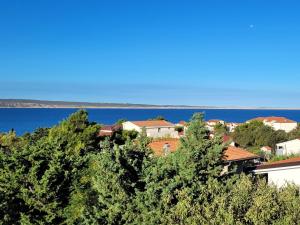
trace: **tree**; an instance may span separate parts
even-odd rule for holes
[[[71,203],[66,210],[68,217],[68,222],[72,224],[74,223],[95,224],[124,224],[135,219],[134,214],[131,210],[135,210],[133,204],[137,191],[144,191],[145,183],[141,178],[143,167],[146,161],[150,160],[150,152],[145,141],[144,136],[135,143],[128,141],[121,149],[118,145],[111,149],[108,139],[102,143],[102,151],[89,157],[89,165],[81,179],[81,184],[73,192]]]
[[[223,148],[219,139],[209,140],[209,131],[206,129],[202,114],[195,114],[191,120],[186,137],[182,138],[180,148],[174,153],[164,157],[155,159],[152,164],[145,168],[144,177],[146,183],[145,192],[138,192],[137,207],[140,213],[140,217],[137,217],[137,223],[162,224],[183,224],[189,222],[195,214],[197,210],[191,212],[186,206],[191,206],[197,203],[201,204],[207,200],[209,193],[203,193],[209,183],[213,183],[213,180],[220,178],[222,169],[222,156]]]
[[[214,130],[213,128],[215,134],[218,135],[222,136],[223,135],[227,134],[228,133],[228,129],[227,129],[226,125],[223,124],[219,122],[220,123],[218,123],[214,126]]]
[[[154,118],[148,120],[166,120],[167,121],[164,116],[159,116],[161,115],[157,116]]]
[[[232,135],[234,142],[235,142],[242,147],[246,148],[253,147],[271,146],[273,149],[277,143],[288,140],[288,136],[285,132],[281,130],[275,131],[272,127],[264,125],[261,121],[251,121],[251,122],[243,124],[243,125],[237,127],[233,133]]]
[[[2,174],[0,178],[1,183],[0,187],[1,193],[12,193],[9,195],[5,194],[6,197],[12,196],[12,202],[5,200],[0,205],[8,204],[19,210],[13,211],[4,207],[2,218],[9,224],[21,220],[25,223],[29,223],[58,224],[64,222],[64,209],[69,203],[69,198],[73,188],[77,185],[80,172],[86,165],[86,157],[88,153],[98,151],[97,133],[98,129],[98,125],[90,125],[87,119],[87,113],[81,110],[73,114],[69,118],[58,125],[50,129],[49,132],[35,142],[29,142],[20,147],[11,146],[6,154],[2,152],[1,159],[0,175]],[[8,181],[9,177],[13,177],[14,181]]]

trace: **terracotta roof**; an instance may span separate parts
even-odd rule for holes
[[[232,146],[230,146],[224,151],[224,155],[223,159],[226,161],[240,161],[245,160],[261,158],[257,155],[252,153],[247,151],[247,150],[240,148]]]
[[[187,122],[183,121],[180,121],[177,123],[184,126],[187,125]]]
[[[291,120],[284,117],[278,117],[272,116],[270,117],[258,117],[251,120],[249,121],[258,120],[256,121],[268,122],[283,123],[296,123],[296,121]]]
[[[168,127],[173,126],[175,125],[167,121],[163,120],[150,120],[148,121],[129,121],[136,125],[140,127]]]
[[[231,146],[229,146],[224,152],[223,160],[228,161],[240,161],[254,159],[260,158],[259,156],[247,151],[244,149]],[[160,140],[152,141],[149,145],[149,147],[153,150],[155,155],[159,156],[163,156],[164,154],[164,146],[168,143],[170,152],[175,152],[178,148],[180,144],[180,140],[178,139],[163,139],[165,140]]]
[[[295,166],[300,165],[300,157],[294,157],[296,158],[285,159],[287,160],[282,160],[274,162],[266,163],[260,165],[256,167],[257,170],[260,169],[277,168],[282,167]]]
[[[155,155],[159,156],[163,156],[164,154],[164,147],[165,145],[169,145],[169,151],[172,152],[176,151],[180,143],[179,139],[162,139],[164,140],[160,140],[152,141],[149,145],[149,146],[153,151]]]

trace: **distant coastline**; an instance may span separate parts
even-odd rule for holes
[[[57,101],[42,100],[22,99],[0,99],[0,108],[50,108],[65,109],[70,108],[70,109],[74,108],[101,109],[226,109],[249,110],[300,110],[300,108],[291,108],[269,107],[250,107],[228,106],[199,106],[177,105],[157,105],[143,104],[121,103],[103,103],[81,102]]]

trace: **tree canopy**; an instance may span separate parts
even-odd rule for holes
[[[162,157],[155,157],[148,146],[149,140],[144,132],[134,140],[128,138],[123,145],[114,144],[114,140],[101,140],[97,137],[99,126],[88,121],[87,112],[80,110],[52,128],[39,130],[19,137],[13,132],[0,135],[0,224],[251,224],[255,225],[268,224],[300,224],[300,198],[299,187],[289,185],[279,189],[266,183],[264,179],[243,174],[222,174],[223,162],[222,157],[224,147],[218,137],[211,139],[205,125],[202,114],[195,114],[191,119],[185,137],[180,139],[180,147],[176,152]],[[268,131],[259,124],[250,124],[250,127],[242,127],[240,132],[250,128],[263,135],[261,130]],[[243,137],[246,145],[252,142]]]

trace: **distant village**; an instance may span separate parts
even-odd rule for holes
[[[206,121],[205,125],[209,133],[210,138],[219,135],[224,145],[224,152],[223,156],[224,162],[224,173],[228,172],[230,168],[235,167],[236,172],[241,172],[252,173],[258,176],[265,177],[270,184],[273,183],[279,187],[283,186],[287,183],[294,183],[300,186],[300,137],[295,139],[277,143],[273,146],[260,146],[259,154],[244,148],[234,141],[231,134],[241,125],[250,123],[254,121],[262,122],[266,126],[271,127],[273,130],[288,133],[298,128],[297,122],[284,117],[275,117],[258,117],[242,123],[227,122],[222,120],[216,119]],[[99,132],[99,137],[104,138],[111,137],[121,131],[137,133],[137,135],[144,131],[151,140],[149,147],[153,150],[153,154],[157,156],[162,157],[176,151],[180,145],[180,138],[184,137],[189,127],[189,123],[185,121],[180,121],[175,124],[168,121],[163,118],[140,121],[122,121],[114,125],[108,125],[102,126]],[[215,130],[222,126],[226,131],[220,135]],[[278,158],[282,160],[270,160],[272,157]]]

